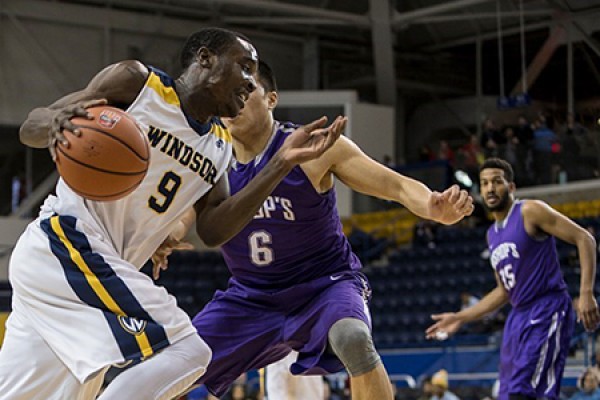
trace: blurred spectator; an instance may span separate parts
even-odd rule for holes
[[[452,150],[450,146],[446,140],[440,140],[439,144],[438,155],[437,159],[447,161],[450,166],[454,168],[455,158],[454,151]]]
[[[428,162],[434,160],[434,155],[431,149],[428,145],[424,145],[420,147],[419,152],[419,162]]]
[[[600,400],[600,390],[598,387],[598,377],[588,368],[581,376],[578,381],[577,385],[579,390],[569,399],[571,400]]]
[[[433,395],[433,386],[431,382],[431,377],[428,376],[423,379],[421,386],[421,394],[418,399],[419,400],[430,400],[432,395]]]
[[[513,128],[509,126],[504,128],[504,135],[506,139],[506,145],[505,143],[503,154],[500,156],[512,165],[517,165],[518,158],[517,155],[517,149],[519,142],[515,135]]]
[[[515,165],[515,178],[518,186],[525,186],[532,183],[532,170],[531,166],[532,160],[532,156],[533,130],[530,123],[524,115],[519,115],[517,125],[514,129],[514,140],[517,144],[516,149],[517,162]]]
[[[553,146],[558,141],[555,132],[546,125],[546,119],[544,116],[540,116],[535,124],[533,148],[534,152],[534,166],[536,177],[536,183],[541,184],[550,184],[552,181],[552,165],[553,161],[552,157],[553,151]]]
[[[569,132],[575,136],[582,136],[587,135],[588,131],[583,125],[576,121],[574,113],[568,111],[567,115],[564,130],[565,132]]]
[[[448,374],[446,370],[442,369],[434,374],[431,381],[433,394],[430,400],[459,400],[459,398],[453,393],[448,390]]]
[[[581,174],[580,171],[580,147],[578,141],[575,136],[575,131],[567,124],[560,135],[561,153],[561,167],[566,174],[569,180],[575,180],[580,179]]]
[[[500,133],[492,120],[488,118],[484,121],[484,125],[482,133],[480,140],[480,146],[483,151],[486,158],[498,156],[498,145],[497,141],[500,136]]]
[[[436,247],[436,236],[438,225],[436,222],[429,220],[421,220],[415,224],[413,234],[413,247],[426,247],[432,249]]]
[[[20,192],[21,194],[21,182],[18,176],[14,176],[12,179],[12,183],[11,188],[12,189],[11,196],[11,212],[15,213],[20,203],[21,199]]]
[[[469,141],[460,148],[458,152],[457,163],[460,158],[460,165],[457,165],[457,168],[462,168],[469,176],[473,182],[478,182],[478,177],[479,167],[483,162],[485,158],[477,139],[477,135],[473,134],[469,137]]]

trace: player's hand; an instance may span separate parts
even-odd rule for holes
[[[426,331],[426,339],[444,340],[451,335],[457,332],[462,325],[462,321],[457,317],[456,313],[445,313],[441,314],[436,314],[431,316],[432,319],[437,322],[430,326]]]
[[[344,131],[347,123],[347,117],[338,116],[331,125],[325,128],[327,118],[323,117],[297,129],[290,135],[286,139],[279,151],[280,157],[288,163],[291,167],[319,157],[333,145]]]
[[[595,330],[600,322],[600,312],[598,308],[598,305],[594,296],[593,293],[590,292],[585,294],[580,294],[578,302],[578,306],[576,309],[578,322],[582,322],[584,327],[586,331],[591,332]]]
[[[175,250],[190,250],[195,249],[191,243],[179,240],[174,238],[174,237],[170,235],[163,242],[151,257],[151,260],[153,264],[153,269],[152,273],[154,281],[158,279],[162,270],[166,270],[168,267],[168,256]]]
[[[461,190],[457,185],[453,185],[442,193],[437,192],[433,192],[431,196],[429,205],[430,209],[430,219],[431,219],[446,225],[450,225],[455,223],[467,216],[471,215],[474,210],[473,199],[466,190]]]
[[[75,117],[80,117],[92,120],[93,116],[88,113],[86,109],[90,107],[107,104],[107,99],[94,99],[96,100],[91,100],[74,103],[59,109],[55,110],[50,128],[48,146],[53,161],[56,161],[56,147],[59,141],[64,146],[68,148],[69,147],[69,143],[62,131],[66,129],[70,131],[76,136],[82,135],[80,131],[70,120]]]

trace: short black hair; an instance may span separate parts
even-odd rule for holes
[[[260,83],[264,88],[266,92],[276,91],[277,93],[278,89],[276,79],[274,73],[272,69],[265,61],[259,60],[258,73],[258,79]]]
[[[484,161],[479,170],[479,174],[485,169],[491,169],[489,168],[499,169],[503,170],[505,179],[510,183],[514,182],[514,174],[512,166],[506,161],[502,159],[498,158],[489,158]]]
[[[210,27],[198,31],[189,36],[184,44],[182,51],[181,50],[180,63],[183,70],[187,69],[191,64],[199,49],[205,47],[216,54],[221,55],[226,51],[240,38],[249,42],[248,38],[241,34],[236,32],[220,28]]]

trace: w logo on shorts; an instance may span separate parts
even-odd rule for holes
[[[118,320],[123,329],[129,333],[136,336],[142,334],[145,330],[147,325],[147,321],[138,319],[133,317],[119,316]]]

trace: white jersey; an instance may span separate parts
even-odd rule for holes
[[[231,135],[217,118],[204,126],[188,118],[181,108],[179,99],[174,89],[174,80],[157,69],[151,69],[147,82],[136,99],[126,111],[135,118],[149,138],[151,152],[148,172],[138,188],[123,199],[105,202],[87,200],[73,192],[61,178],[57,186],[57,197],[50,196],[42,210],[42,217],[54,214],[74,216],[88,224],[108,239],[119,255],[140,269],[171,231],[184,212],[213,187],[230,165],[232,152]]]
[[[9,278],[13,288],[12,313],[7,323],[6,346],[0,347],[0,400],[43,399],[53,400],[93,398],[87,394],[98,390],[97,378],[109,365],[144,359],[196,332],[187,314],[177,306],[175,298],[139,270],[170,232],[179,217],[213,186],[228,168],[232,152],[231,137],[217,118],[203,127],[185,116],[173,87],[173,80],[159,71],[152,70],[145,85],[128,111],[139,122],[150,141],[151,153],[148,173],[138,188],[123,199],[110,202],[89,201],[76,194],[60,179],[56,195],[47,199],[38,218],[30,223],[13,250],[9,266]],[[63,376],[73,376],[68,385],[64,382]]]

